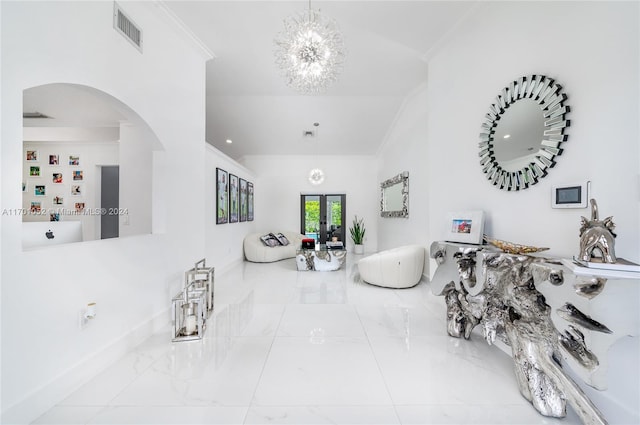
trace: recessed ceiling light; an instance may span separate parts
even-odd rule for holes
[[[233,143],[232,140],[228,139],[226,139],[226,143],[228,144],[232,144]]]
[[[506,134],[502,137],[505,139],[507,139],[511,137],[510,134]]]

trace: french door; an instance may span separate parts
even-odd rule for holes
[[[323,244],[336,238],[337,241],[346,241],[345,226],[346,198],[346,194],[302,194],[300,203],[301,209],[301,233],[305,235],[309,238],[315,239],[317,243]]]

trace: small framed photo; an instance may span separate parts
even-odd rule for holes
[[[40,175],[40,166],[30,166],[29,176],[32,177],[39,177]]]
[[[31,201],[30,204],[30,212],[33,213],[37,213],[41,212],[42,207],[40,201]]]
[[[59,206],[64,204],[64,198],[60,196],[54,196],[52,200],[53,205],[55,205]]]
[[[445,240],[453,242],[458,242],[472,244],[481,244],[483,240],[484,224],[484,211],[464,211],[462,212],[453,212],[448,214],[447,229],[447,235]]]
[[[85,203],[83,202],[77,202],[74,204],[75,210],[76,212],[80,213],[84,211],[85,207]]]
[[[74,170],[72,173],[74,182],[75,181],[82,181],[83,179],[83,171],[81,170]]]
[[[71,185],[71,195],[74,196],[82,196],[83,194],[83,189],[82,185]]]
[[[53,173],[52,176],[52,182],[55,184],[59,184],[63,183],[63,174],[61,173]]]
[[[27,150],[26,153],[26,161],[33,162],[37,162],[39,158],[38,155],[38,151],[36,150]]]
[[[52,212],[51,214],[50,212],[50,220],[48,221],[60,221],[60,214],[56,212]]]
[[[35,185],[34,192],[35,196],[45,196],[46,194],[46,186],[44,185]]]
[[[73,166],[79,166],[80,164],[80,157],[77,155],[69,155],[68,165]]]
[[[49,157],[49,165],[51,165],[55,166],[60,165],[59,159],[59,155],[55,154],[50,154]]]

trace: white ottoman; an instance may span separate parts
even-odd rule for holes
[[[425,248],[420,245],[409,245],[383,251],[361,259],[358,263],[358,268],[361,278],[366,282],[374,285],[391,288],[408,288],[418,284],[422,276],[425,260]]]

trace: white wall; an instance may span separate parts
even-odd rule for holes
[[[245,180],[254,183],[254,191],[259,192],[262,188],[256,181],[253,173],[211,145],[207,144],[206,155],[206,172],[204,197],[205,201],[206,254],[207,264],[216,265],[215,275],[221,274],[232,265],[244,259],[243,248],[244,236],[255,231],[257,221],[250,221],[220,224],[216,224],[216,168],[220,168]],[[254,218],[262,213],[262,208],[256,208],[254,200]]]
[[[287,230],[300,232],[300,194],[346,194],[346,224],[350,227],[355,215],[364,218],[366,229],[364,244],[366,252],[374,252],[378,249],[377,217],[379,213],[377,175],[377,162],[374,157],[354,156],[290,156],[246,156],[242,163],[254,172],[256,178],[255,203],[256,215],[255,219],[257,231],[274,232]],[[321,185],[315,186],[308,181],[309,170],[320,167],[325,173],[325,180]],[[347,249],[352,252],[353,242],[347,237]]]
[[[430,59],[426,94],[427,110],[421,102],[425,94],[418,94],[407,102],[381,155],[381,180],[407,168],[410,172],[410,215],[414,212],[416,191],[424,192],[427,199],[418,205],[427,211],[412,227],[418,230],[425,226],[428,241],[444,239],[447,212],[460,210],[484,210],[487,214],[486,232],[494,237],[527,244],[550,247],[549,255],[569,257],[578,252],[580,216],[591,214],[587,209],[558,210],[550,207],[550,186],[570,182],[592,182],[592,195],[598,202],[601,218],[612,215],[617,226],[616,254],[640,262],[639,113],[639,2],[482,2],[474,14],[469,16]],[[540,183],[520,192],[501,191],[488,182],[481,171],[478,155],[478,135],[484,115],[502,88],[518,77],[535,73],[547,75],[563,86],[571,108],[569,138],[556,165]],[[639,337],[621,340],[610,352],[609,390],[601,393],[585,386],[587,393],[612,423],[636,423],[639,417],[640,379],[627,364],[635,364],[640,356]],[[380,220],[381,247],[410,240],[403,223],[397,224]],[[417,157],[423,161],[427,174],[414,179]],[[427,124],[415,122],[421,114]]]
[[[119,183],[119,209],[126,214],[119,215],[119,237],[152,233],[152,189],[153,150],[159,148],[156,137],[147,126],[131,123],[122,123],[120,128]]]
[[[550,254],[569,257],[578,252],[580,215],[590,216],[588,209],[557,210],[550,207],[551,186],[568,182],[592,182],[592,196],[597,200],[601,217],[612,215],[617,226],[616,252],[620,256],[640,262],[639,186],[638,99],[638,2],[492,2],[484,4],[461,27],[430,61],[428,99],[429,234],[436,241],[444,236],[444,219],[448,211],[481,209],[488,213],[486,232],[494,237],[532,245],[551,247]],[[535,73],[547,75],[562,85],[568,97],[571,125],[568,130],[569,138],[556,165],[540,183],[520,192],[508,192],[497,189],[486,180],[479,164],[477,144],[480,125],[488,108],[503,87],[520,76]]]
[[[205,53],[193,46],[158,6],[150,2],[123,2],[124,9],[145,32],[144,54],[135,49],[112,28],[113,1],[91,2],[0,2],[2,79],[1,114],[1,208],[21,207],[22,151],[22,101],[24,89],[53,82],[72,83],[93,87],[118,99],[135,111],[150,127],[165,150],[164,155],[154,155],[154,163],[161,171],[153,170],[153,225],[154,231],[161,229],[164,233],[65,245],[52,249],[23,252],[21,248],[21,217],[2,215],[1,220],[1,312],[2,316],[1,385],[2,423],[27,423],[148,335],[157,327],[168,322],[171,296],[181,287],[184,271],[205,255],[204,225],[205,155],[204,139]],[[83,331],[78,328],[78,312],[90,301],[97,302],[97,316]]]
[[[380,163],[377,179],[378,184],[404,171],[409,171],[409,218],[388,218],[378,215],[379,249],[383,250],[407,244],[420,244],[428,248],[430,244],[427,224],[429,200],[428,181],[428,169],[425,165],[427,161],[427,125],[428,107],[426,85],[421,85],[406,99],[395,120],[379,153]],[[428,268],[423,273],[428,276]]]

